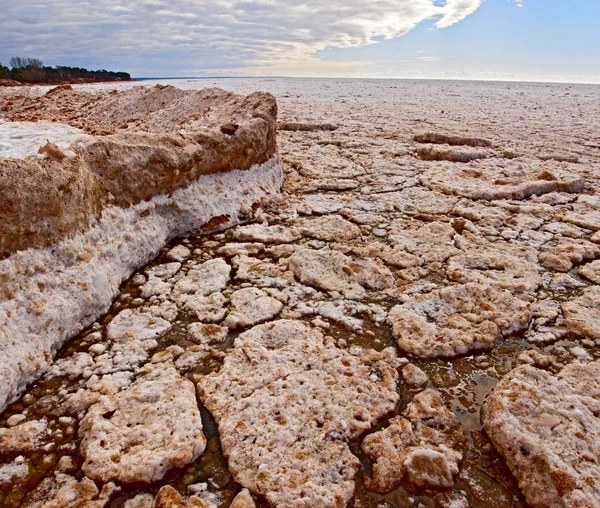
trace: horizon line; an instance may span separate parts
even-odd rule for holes
[[[187,79],[191,80],[214,79],[342,79],[346,80],[350,79],[361,80],[394,80],[417,81],[470,81],[496,83],[526,83],[549,84],[565,84],[588,85],[600,85],[600,77],[598,81],[572,81],[550,80],[522,79],[507,79],[475,78],[445,77],[441,78],[433,77],[367,77],[331,76],[296,76],[276,75],[254,76],[242,76],[228,75],[226,76],[185,76],[153,77],[132,77],[132,81],[169,80],[178,80]]]

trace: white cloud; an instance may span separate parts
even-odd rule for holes
[[[442,8],[444,13],[441,19],[436,23],[436,27],[441,28],[446,28],[460,21],[477,10],[477,9],[481,4],[481,0],[447,0],[446,4]]]
[[[319,68],[322,62],[315,55],[327,47],[349,48],[371,44],[382,38],[387,39],[402,36],[427,19],[436,19],[436,28],[444,28],[459,22],[478,8],[482,0],[337,0],[212,0],[95,0],[91,2],[75,0],[27,0],[5,2],[0,20],[0,60],[5,61],[13,55],[40,57],[48,63],[75,63],[84,59],[88,62],[138,69],[137,74],[159,68],[170,74],[183,69],[220,70],[254,67],[269,69],[296,67],[303,64]]]

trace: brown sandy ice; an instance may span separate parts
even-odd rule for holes
[[[485,430],[516,476],[529,504],[535,508],[575,507],[592,508],[600,504],[600,423],[596,415],[600,410],[600,391],[597,380],[600,375],[600,363],[593,362],[588,364],[575,363],[567,366],[556,376],[531,366],[522,366],[510,372],[496,387],[486,400],[483,410],[483,422]]]
[[[283,307],[283,304],[263,291],[257,288],[245,288],[234,292],[231,296],[231,306],[229,314],[223,323],[224,326],[231,328],[246,328],[274,318],[279,314]]]
[[[61,475],[59,482],[62,484],[52,499],[45,501],[35,502],[30,505],[30,508],[104,508],[108,503],[111,496],[116,491],[114,484],[107,484],[107,488],[103,488],[101,492],[94,482],[86,477],[78,481],[74,478],[66,475]]]
[[[581,296],[566,302],[561,306],[565,317],[565,325],[576,334],[585,338],[600,339],[600,286],[593,286],[586,289]]]
[[[489,349],[504,335],[509,335],[526,328],[531,318],[531,314],[528,304],[512,296],[508,291],[473,283],[463,285],[449,286],[417,297],[392,309],[389,316],[395,338],[401,350],[418,357],[451,357],[464,354],[474,350]]]
[[[80,431],[82,437],[81,452],[85,459],[83,469],[89,477],[105,482],[115,480],[124,483],[143,481],[149,483],[159,480],[173,467],[181,467],[195,460],[205,449],[206,441],[192,383],[179,375],[175,369],[164,364],[148,366],[144,375],[125,390],[113,395],[101,397],[98,403],[92,406],[81,422]]]
[[[372,477],[368,479],[368,487],[378,492],[388,492],[397,487],[404,481],[422,488],[435,487],[451,487],[454,481],[453,476],[459,473],[458,466],[466,449],[466,441],[460,423],[456,417],[445,405],[439,394],[434,390],[429,389],[417,394],[401,415],[390,420],[389,426],[366,437],[362,445],[363,451],[374,461]]]
[[[2,187],[0,214],[7,229],[0,240],[0,251],[47,245],[86,229],[106,205],[129,206],[186,186],[203,174],[249,169],[252,165],[265,163],[276,155],[275,127],[277,105],[273,96],[258,93],[245,98],[216,89],[188,92],[171,87],[139,88],[116,94],[93,94],[64,89],[38,98],[33,94],[24,98],[24,102],[4,110],[4,120],[21,121],[51,120],[83,128],[89,132],[104,134],[87,139],[83,145],[74,147],[75,156],[63,160],[30,158],[22,160],[2,159],[1,163],[10,170],[1,174]],[[218,127],[234,119],[238,127],[234,135],[223,134]],[[47,223],[52,216],[58,223]]]
[[[300,282],[328,291],[338,291],[350,298],[360,298],[366,294],[366,289],[381,290],[393,286],[393,276],[387,267],[372,260],[355,260],[341,253],[334,251],[323,251],[306,249],[302,248],[295,251],[289,260],[289,267]]]
[[[558,192],[579,193],[583,191],[585,184],[583,178],[570,172],[556,169],[552,163],[534,162],[526,170],[523,166],[504,164],[498,168],[488,167],[484,170],[477,168],[465,168],[459,165],[449,166],[444,169],[438,168],[428,171],[421,179],[424,184],[433,189],[458,196],[489,201],[501,199],[524,199],[530,196]]]
[[[227,357],[221,371],[205,377],[198,383],[199,396],[218,423],[224,453],[235,480],[255,493],[265,496],[271,505],[281,507],[344,506],[351,500],[354,490],[354,478],[360,466],[358,459],[350,452],[347,442],[373,427],[378,420],[393,410],[399,398],[395,390],[398,375],[394,366],[394,353],[370,351],[363,356],[354,356],[326,341],[321,333],[297,321],[281,320],[253,328],[236,338],[235,347]]]

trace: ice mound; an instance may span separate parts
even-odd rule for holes
[[[39,148],[49,142],[55,144],[61,148],[66,149],[70,146],[88,137],[84,132],[77,128],[65,124],[46,121],[34,122],[8,122],[0,120],[0,157],[11,158],[23,158],[37,154]]]
[[[275,138],[277,105],[273,96],[263,93],[241,96],[214,89],[188,92],[165,86],[149,88],[142,87],[117,94],[92,94],[59,88],[40,97],[31,92],[25,100],[7,104],[1,112],[5,121],[0,127],[0,221],[3,225],[0,241],[0,375],[0,410],[46,370],[58,348],[68,339],[107,311],[121,284],[131,273],[154,258],[166,242],[178,236],[200,231],[210,231],[250,219],[269,196],[279,193],[282,183],[282,169]],[[49,141],[55,145],[48,156],[37,156],[38,148]],[[72,144],[85,132],[89,133],[84,143]]]

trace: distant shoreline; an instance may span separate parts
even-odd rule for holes
[[[69,80],[54,82],[23,82],[7,78],[5,79],[0,79],[0,87],[11,87],[44,86],[78,85],[100,83],[123,83],[135,81],[139,81],[139,79],[117,80],[96,80],[88,79],[90,80],[83,79]]]
[[[98,82],[118,82],[131,80],[131,76],[128,72],[116,71],[109,71],[105,69],[91,70],[79,67],[59,66],[52,67],[44,65],[43,61],[37,58],[15,56],[10,59],[10,68],[0,64],[0,86],[47,85],[61,85],[84,84]]]

